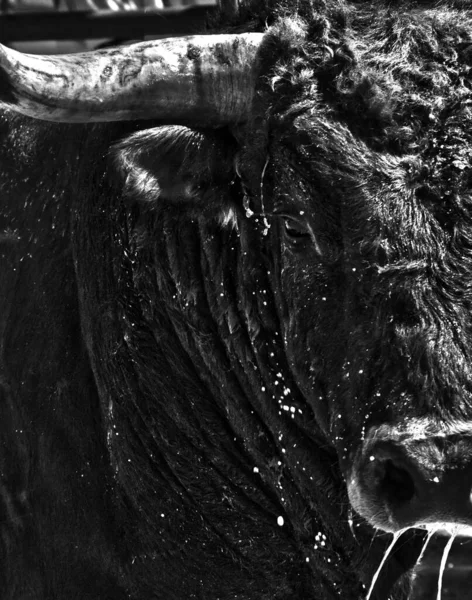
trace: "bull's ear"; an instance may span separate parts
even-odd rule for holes
[[[124,191],[126,195],[140,202],[155,204],[164,201],[181,204],[189,203],[197,208],[210,209],[214,202],[223,203],[217,208],[228,209],[228,186],[234,178],[234,171],[236,144],[230,134],[222,131],[200,130],[191,129],[183,126],[163,126],[134,133],[121,141],[113,147],[112,152],[116,166],[122,175],[125,182]],[[226,194],[221,193],[226,188]]]

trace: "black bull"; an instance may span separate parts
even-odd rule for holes
[[[38,101],[37,66],[26,68],[17,56],[0,64],[0,99],[11,108],[0,115],[0,586],[2,599],[120,599],[361,600],[394,533],[403,532],[379,575],[371,599],[407,599],[411,574],[428,531],[467,532],[472,525],[472,377],[471,368],[472,198],[470,194],[471,17],[458,7],[391,12],[361,4],[323,3],[325,12],[308,2],[278,7],[285,18],[275,22],[258,44],[251,91],[240,95],[235,123],[227,116],[232,99],[217,109],[202,89],[178,105],[178,125],[172,124],[172,106],[157,122],[141,121],[143,108],[114,106],[126,83],[99,98],[122,123],[90,124],[101,119],[86,97],[83,122],[75,102],[49,89]],[[203,51],[192,40],[179,64],[196,61]],[[206,129],[192,100],[205,97],[204,118],[213,121]],[[217,65],[238,64],[218,45]],[[269,2],[263,10],[251,26],[264,30]],[[139,72],[153,48],[140,46]],[[114,61],[101,72],[104,80],[117,68]],[[43,123],[50,109],[52,120],[80,123]],[[165,112],[169,94],[159,104]]]

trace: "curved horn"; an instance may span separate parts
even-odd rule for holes
[[[21,113],[34,118],[62,122],[92,122],[146,119],[157,119],[174,123],[217,125],[242,121],[249,111],[254,90],[256,72],[255,59],[263,34],[249,34],[197,36],[156,40],[86,53],[57,56],[41,56],[25,54],[0,46],[0,102]]]

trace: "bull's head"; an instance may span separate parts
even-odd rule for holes
[[[260,300],[256,319],[250,310],[244,315],[254,351],[268,360],[283,347],[286,370],[280,374],[275,366],[252,381],[254,398],[261,394],[260,406],[267,407],[266,387],[281,384],[270,424],[275,446],[280,425],[277,414],[306,420],[300,431],[336,451],[352,507],[375,528],[394,533],[406,528],[451,529],[472,527],[472,405],[471,330],[472,202],[469,183],[471,137],[464,125],[470,122],[469,53],[460,54],[461,40],[425,88],[419,73],[428,50],[425,40],[432,21],[417,21],[398,48],[378,42],[389,35],[378,28],[370,35],[364,18],[357,25],[362,42],[348,42],[318,26],[285,23],[269,32],[164,40],[69,57],[33,57],[2,49],[0,56],[1,101],[32,118],[69,122],[155,119],[170,126],[141,131],[115,147],[116,165],[127,175],[126,190],[152,203],[158,200],[195,202],[212,187],[208,206],[198,206],[223,227],[234,225],[241,234],[241,257],[253,251],[256,231],[269,289],[263,291],[276,314],[268,314]],[[218,311],[239,324],[238,309],[253,299],[239,298],[239,304]],[[271,318],[271,336],[278,336],[270,353],[259,334]],[[400,54],[414,46],[415,35],[424,41],[417,55]],[[448,32],[460,18],[451,14]],[[296,389],[281,385],[287,376]],[[208,129],[226,128],[222,135]]]

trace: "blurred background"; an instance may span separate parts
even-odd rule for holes
[[[217,0],[0,0],[0,42],[25,52],[48,54],[79,52],[123,41],[148,39],[195,33],[204,29],[207,13],[215,8]]]

